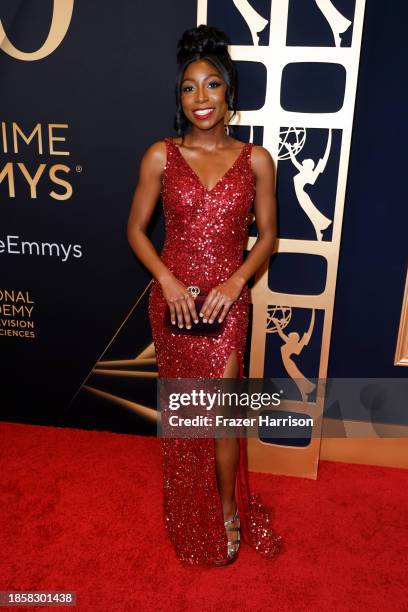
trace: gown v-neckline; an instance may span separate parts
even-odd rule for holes
[[[226,171],[217,181],[211,189],[208,189],[203,183],[197,172],[194,170],[184,157],[181,152],[178,145],[173,139],[169,138],[170,141],[174,146],[185,165],[190,171],[204,191],[209,194],[213,192],[219,184],[223,182],[229,173],[233,170],[243,154],[244,151],[248,145],[248,143],[244,143],[244,145],[241,149],[238,155],[230,167]]]

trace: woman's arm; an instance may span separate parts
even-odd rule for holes
[[[166,160],[165,142],[159,141],[150,146],[146,151],[141,161],[139,176],[139,180],[134,193],[127,225],[127,239],[135,254],[151,273],[159,282],[171,273],[162,261],[146,232],[148,226],[160,195],[162,174]]]
[[[273,160],[268,151],[262,147],[253,146],[251,160],[256,182],[256,192],[254,206],[258,236],[255,244],[246,259],[236,271],[225,281],[210,291],[201,309],[200,314],[205,320],[211,323],[218,317],[219,322],[223,320],[232,304],[239,296],[246,283],[273,252],[277,234],[277,220],[275,188],[275,168]]]
[[[174,325],[177,319],[179,327],[183,326],[185,321],[187,327],[191,327],[191,320],[198,322],[195,303],[186,286],[178,280],[161,259],[151,241],[147,236],[146,231],[160,195],[162,176],[166,160],[166,146],[164,141],[159,141],[150,146],[145,153],[141,161],[139,179],[133,198],[127,225],[127,239],[132,249],[136,255],[161,285],[163,295],[169,306],[171,318]]]

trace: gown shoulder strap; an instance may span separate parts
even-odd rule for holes
[[[162,140],[164,140],[166,147],[166,161],[164,169],[164,173],[165,173],[169,166],[173,155],[175,153],[175,149],[176,145],[174,141],[171,137],[166,137]]]
[[[254,145],[252,142],[248,142],[245,146],[246,151],[245,152],[245,156],[250,170],[252,171],[252,150]]]

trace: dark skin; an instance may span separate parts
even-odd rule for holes
[[[275,169],[272,157],[265,148],[258,146],[252,148],[251,164],[256,183],[256,194],[253,206],[258,232],[257,240],[246,259],[230,277],[210,290],[200,312],[196,313],[195,302],[185,286],[168,268],[161,259],[146,232],[149,223],[160,195],[162,175],[166,161],[166,146],[164,141],[158,141],[147,149],[141,161],[139,179],[134,195],[128,221],[127,238],[134,252],[159,283],[170,310],[173,323],[190,328],[200,315],[209,325],[217,318],[221,321],[226,317],[231,306],[239,297],[245,285],[273,252],[277,234],[276,223]],[[175,139],[185,160],[195,172],[206,189],[211,190],[232,165],[240,153],[243,143],[227,135],[224,128],[228,115],[228,108],[225,99],[227,84],[213,65],[205,60],[197,60],[189,65],[184,73],[181,88],[181,100],[183,111],[192,126],[183,143],[181,138]],[[223,508],[224,520],[231,518],[236,508],[235,495],[235,481],[239,457],[238,440],[233,438],[215,440],[218,485]],[[240,372],[236,350],[228,358],[223,378],[236,378]],[[213,109],[208,117],[201,120],[195,110]]]

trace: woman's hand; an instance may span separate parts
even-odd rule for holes
[[[224,319],[230,308],[240,295],[245,283],[241,280],[231,276],[228,280],[211,289],[206,298],[203,304],[199,314],[204,319],[202,321],[212,323],[218,316],[218,321],[221,323]]]
[[[194,300],[184,284],[172,275],[170,275],[160,282],[162,289],[163,295],[167,302],[170,310],[170,317],[173,324],[176,324],[176,319],[180,328],[184,327],[184,321],[187,328],[190,329],[192,319],[197,324],[199,320],[197,314]]]

